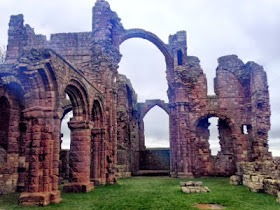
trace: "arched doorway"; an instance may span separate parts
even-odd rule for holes
[[[173,63],[172,59],[166,46],[157,36],[149,32],[139,29],[132,29],[134,30],[129,30],[122,34],[120,38],[119,44],[121,44],[121,53],[123,56],[120,65],[119,72],[126,75],[131,81],[133,88],[136,92],[138,97],[138,101],[144,101],[148,99],[160,98],[162,100],[168,101],[167,92],[168,89],[167,80],[170,77],[171,67]],[[144,132],[142,135],[143,127],[142,123],[144,118],[141,118],[139,125],[134,125],[131,120],[128,126],[122,125],[124,120],[119,120],[120,124],[118,125],[119,129],[118,132],[119,140],[123,141],[118,143],[118,154],[123,153],[127,153],[129,154],[135,151],[132,155],[118,155],[118,161],[120,165],[127,165],[132,168],[132,173],[135,174],[136,165],[138,165],[138,171],[141,166],[141,151],[145,150],[144,141]],[[158,120],[162,112],[155,109],[156,115],[154,119]],[[139,139],[140,142],[138,146],[134,141],[135,137]],[[157,133],[164,133],[168,132],[168,127],[167,129]],[[139,127],[139,133],[133,131],[137,128],[135,127]],[[132,113],[128,113],[127,118],[131,118]],[[123,140],[123,136],[127,136],[127,140]],[[162,72],[166,69],[166,74]],[[167,136],[168,140],[166,146],[168,145],[169,139]],[[130,39],[132,38],[139,38],[137,39]],[[169,157],[167,162],[169,163]],[[159,125],[160,121],[157,122]]]
[[[158,100],[148,100],[144,103],[140,103],[138,107],[140,112],[140,120],[142,125],[143,139],[145,147],[140,152],[140,160],[139,175],[168,175],[170,171],[170,153],[169,130],[169,112],[168,105],[164,101]]]
[[[91,126],[89,121],[88,100],[87,92],[85,88],[77,81],[70,81],[70,84],[66,87],[65,92],[69,97],[70,98],[73,114],[73,116],[68,124],[71,131],[70,139],[71,138],[69,157],[69,182],[63,186],[63,192],[86,192],[90,191],[93,187],[93,183],[90,182],[90,156]]]
[[[235,136],[233,134],[233,127],[231,122],[228,118],[222,117],[218,115],[213,114],[206,115],[198,120],[196,126],[196,136],[195,143],[196,147],[194,148],[196,155],[195,166],[193,169],[193,174],[200,176],[207,175],[224,176],[228,176],[236,173],[236,151],[235,153],[236,142]],[[209,145],[210,132],[209,127],[210,125],[209,121],[218,122],[217,126],[218,138],[220,147],[220,151],[217,152],[217,154],[211,154],[210,143]]]
[[[168,100],[166,92],[168,88],[165,71],[166,67],[165,58],[158,48],[152,43],[146,40],[141,39],[137,38],[133,38],[126,41],[120,46],[120,51],[123,56],[119,65],[118,73],[124,74],[131,81],[133,88],[136,92],[138,97],[138,102],[143,102],[148,99],[154,99],[156,98],[167,101]]]

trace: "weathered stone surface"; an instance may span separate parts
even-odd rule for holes
[[[181,185],[182,192],[187,193],[195,193],[206,192],[210,192],[210,189],[208,187],[204,186],[201,185],[204,184],[200,181],[189,181],[187,182],[180,182],[180,187]]]
[[[63,192],[76,192],[74,193],[83,192],[89,192],[89,191],[93,190],[94,186],[95,185],[91,182],[87,182],[89,183],[68,183],[63,186]]]
[[[105,0],[97,0],[93,10],[92,32],[52,34],[49,41],[42,35],[37,35],[29,25],[24,24],[23,15],[10,16],[6,62],[0,66],[0,194],[18,191],[22,192],[19,202],[25,205],[46,205],[51,202],[59,202],[58,182],[61,177],[68,178],[69,182],[64,189],[68,192],[90,191],[94,184],[113,184],[117,177],[125,177],[136,174],[142,167],[141,162],[149,163],[149,168],[168,165],[161,162],[153,164],[140,158],[146,150],[145,145],[143,116],[154,106],[159,106],[170,116],[170,176],[175,177],[185,177],[215,175],[222,176],[230,176],[238,171],[238,175],[243,176],[243,183],[254,191],[266,190],[275,195],[278,184],[265,180],[271,177],[264,177],[270,170],[272,179],[279,178],[279,164],[273,164],[271,155],[268,151],[268,132],[270,128],[270,109],[267,79],[263,67],[253,62],[244,63],[235,55],[219,57],[214,84],[215,96],[207,96],[207,81],[197,57],[188,55],[186,32],[180,31],[170,37],[167,45],[153,33],[140,29],[125,29],[117,15]],[[138,103],[136,94],[129,80],[123,75],[118,74],[118,64],[121,58],[119,47],[125,40],[136,37],[145,39],[155,44],[165,57],[166,65],[166,76],[168,84],[168,103],[159,99],[148,100],[144,103]],[[72,109],[74,117],[70,120],[71,140],[69,155],[60,154],[61,120]],[[209,121],[210,117],[218,117],[219,138],[221,149],[217,156],[212,156],[209,145]],[[240,167],[235,165],[243,162],[253,162]],[[259,174],[246,173],[250,169],[260,172]],[[236,178],[233,183],[240,182]]]
[[[279,168],[278,159],[270,159],[272,160],[268,160],[249,162],[241,162],[237,164],[237,168],[238,170],[237,175],[235,175],[231,176],[230,180],[230,184],[236,185],[238,184],[242,184],[245,186],[247,186],[250,191],[255,192],[265,192],[272,195],[277,196],[278,196],[278,192],[280,191],[280,183],[279,172],[280,174]],[[277,202],[279,202],[279,200],[277,197]]]
[[[233,185],[241,185],[242,183],[242,176],[234,175],[233,174],[230,178],[230,184]]]
[[[180,186],[202,186],[203,183],[200,181],[190,181],[186,182],[180,182]]]
[[[209,188],[208,187],[198,186],[188,186],[186,187],[182,187],[181,186],[182,192],[187,193],[195,193],[206,192],[210,192]]]

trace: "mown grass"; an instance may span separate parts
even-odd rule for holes
[[[128,209],[197,209],[191,206],[198,203],[216,203],[226,206],[228,210],[232,209],[237,210],[280,210],[280,204],[276,203],[276,197],[266,194],[249,192],[245,186],[235,186],[229,185],[229,178],[200,178],[195,180],[203,181],[204,185],[209,187],[211,191],[210,193],[202,193],[186,194],[182,193],[178,182],[187,180],[183,179],[177,179],[166,177],[132,177],[134,178],[120,179],[115,185],[96,186],[94,191],[87,193],[62,193],[63,202],[56,204],[52,204],[46,207],[23,207],[17,205],[17,200],[18,194],[16,193],[0,196],[0,209],[52,209],[108,209],[112,210],[119,209],[123,210]]]

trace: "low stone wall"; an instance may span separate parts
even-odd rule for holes
[[[255,192],[264,192],[278,197],[276,201],[280,203],[280,167],[278,158],[271,160],[260,161],[250,162],[241,162],[236,165],[238,170],[237,174],[230,177],[230,184],[237,185],[242,185],[247,186],[250,191]]]
[[[170,149],[168,148],[157,148],[153,149],[147,149],[143,151],[140,152],[140,170],[170,170]]]
[[[119,178],[127,178],[131,177],[131,172],[129,172],[129,170],[128,165],[117,165],[116,168],[116,177]]]

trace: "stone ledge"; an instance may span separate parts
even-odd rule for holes
[[[63,192],[67,192],[65,193],[72,192],[76,192],[74,193],[83,192],[88,192],[94,189],[94,185],[93,182],[90,182],[86,183],[68,183],[63,186]]]
[[[48,192],[42,192],[32,193],[24,192],[20,194],[19,199],[19,204],[25,206],[32,206],[37,205],[46,206],[50,204],[50,193]]]
[[[60,203],[62,199],[61,199],[59,190],[53,190],[55,191],[47,192],[33,192],[35,193],[27,192],[22,192],[19,197],[19,205],[28,206],[36,206],[34,205],[44,206],[48,205],[51,203]]]
[[[182,192],[187,193],[195,193],[206,192],[210,192],[210,189],[209,188],[205,186],[206,187],[200,186],[187,186],[185,187],[181,187],[182,191]]]

